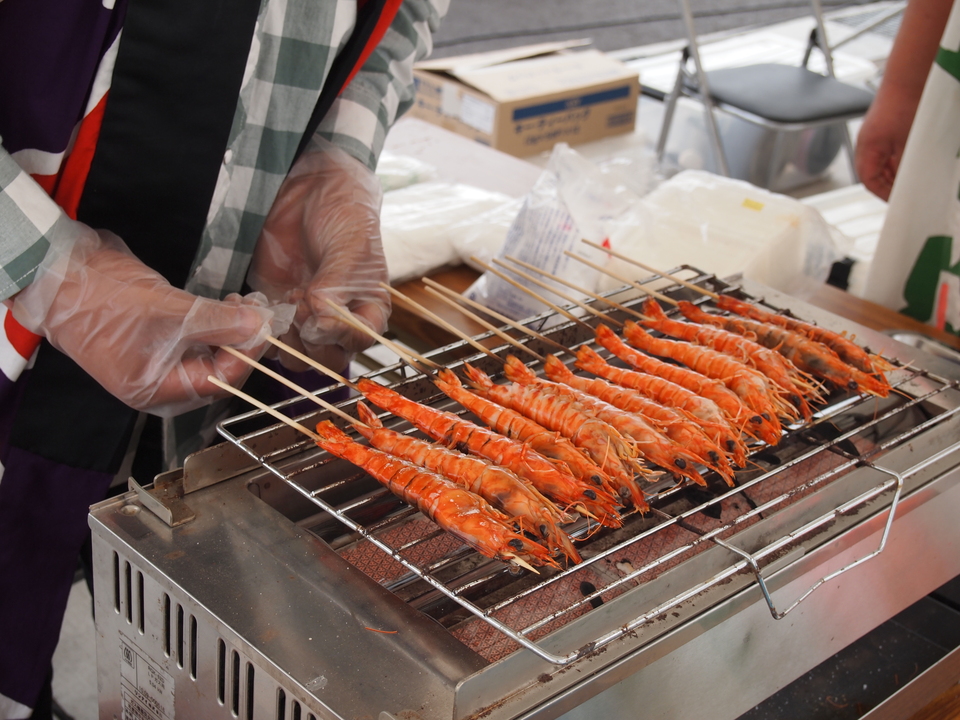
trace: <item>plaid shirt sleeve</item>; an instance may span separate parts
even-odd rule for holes
[[[375,168],[387,132],[394,122],[414,103],[413,64],[427,56],[432,49],[432,34],[438,29],[441,18],[447,13],[449,0],[407,0],[401,7],[382,41],[351,82],[337,98],[318,129],[318,133],[339,146],[365,164],[371,169]]]
[[[4,149],[0,146],[0,301],[10,297],[31,283],[54,238],[59,242],[70,242],[69,234],[73,232],[72,225],[64,212]]]

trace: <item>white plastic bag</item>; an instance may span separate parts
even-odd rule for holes
[[[564,144],[557,144],[545,171],[525,198],[519,213],[510,228],[503,246],[496,257],[510,265],[508,258],[513,257],[589,291],[594,291],[598,283],[598,271],[566,255],[566,250],[602,265],[606,258],[604,253],[581,242],[583,238],[601,244],[608,235],[608,224],[625,211],[640,198],[630,189]],[[467,297],[512,318],[518,319],[542,312],[547,309],[546,305],[493,273],[486,272],[464,293]],[[516,275],[512,278],[555,304],[568,305],[568,301]],[[523,271],[554,286],[568,296],[586,297],[583,293],[534,272]],[[511,277],[511,272],[498,269]]]
[[[476,243],[481,242],[481,236],[471,230],[471,224],[489,212],[496,212],[507,206],[515,206],[515,201],[506,195],[458,183],[440,182],[423,182],[385,193],[381,213],[381,235],[391,283],[400,283],[423,275],[438,269],[461,262],[459,247],[463,237],[473,235]],[[502,239],[496,236],[493,242],[498,242]]]
[[[792,198],[764,190],[745,182],[700,171],[688,170],[675,175],[637,203],[611,225],[610,240],[612,249],[665,272],[684,264],[724,277],[740,273],[746,277],[797,297],[808,296],[825,281],[833,263],[841,257],[835,242],[835,231],[817,211]],[[612,257],[605,267],[622,276],[638,278],[650,274],[625,261]],[[604,291],[622,286],[620,281],[605,275],[600,286]]]
[[[380,155],[375,172],[384,192],[400,189],[418,183],[433,181],[437,179],[438,175],[437,169],[433,166],[416,158],[383,150]]]

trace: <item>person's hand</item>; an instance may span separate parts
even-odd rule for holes
[[[210,374],[231,385],[239,385],[250,372],[250,367],[218,346],[233,346],[251,357],[260,357],[268,333],[286,331],[292,315],[292,308],[267,309],[265,297],[232,295],[222,302],[198,297],[170,285],[164,278],[137,259],[117,236],[72,223],[79,233],[79,241],[49,253],[32,284],[16,295],[11,306],[15,318],[28,329],[45,336],[54,346],[71,358],[113,395],[132,407],[166,417],[207,404],[224,393],[206,379]]]
[[[390,310],[390,295],[379,284],[389,279],[380,237],[379,216],[382,193],[378,179],[365,165],[330,143],[316,137],[297,161],[280,189],[256,245],[248,277],[249,286],[264,293],[271,301],[297,304],[294,326],[281,340],[337,372],[344,370],[353,354],[373,344],[370,336],[346,323],[327,301],[348,309],[356,319],[380,334],[385,330]],[[305,364],[285,353],[280,353],[280,361],[291,370],[305,370]]]
[[[893,100],[885,101],[879,95],[865,117],[858,134],[855,156],[855,167],[860,180],[869,191],[886,201],[889,197],[916,110],[915,104]]]

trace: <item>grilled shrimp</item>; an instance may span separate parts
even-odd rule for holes
[[[784,415],[792,419],[798,417],[796,409],[776,394],[767,379],[738,361],[710,349],[688,343],[653,337],[634,322],[626,321],[623,332],[625,339],[636,348],[664,358],[669,358],[682,363],[695,372],[720,381],[736,394],[742,401],[775,429],[778,439],[781,431],[779,417]]]
[[[619,368],[606,362],[598,353],[585,345],[578,348],[575,366],[625,388],[636,391],[654,401],[683,413],[702,428],[707,435],[718,444],[737,466],[743,467],[746,462],[746,448],[739,436],[732,428],[728,417],[714,400],[703,397],[678,384],[657,376],[639,370]]]
[[[429,436],[445,444],[485,458],[512,471],[539,491],[562,505],[566,509],[572,509],[611,527],[619,527],[621,523],[616,511],[617,500],[601,487],[591,486],[575,478],[565,466],[558,466],[526,445],[459,417],[452,413],[437,410],[411,400],[388,388],[365,378],[360,378],[357,384],[360,391],[370,402],[407,420]]]
[[[842,360],[838,354],[829,347],[800,333],[786,329],[782,326],[741,317],[727,317],[704,313],[706,317],[699,321],[706,322],[749,337],[764,346],[775,350],[788,359],[800,369],[818,378],[826,379],[846,390],[886,397],[891,389],[882,373],[868,374]]]
[[[491,507],[486,501],[440,475],[354,441],[328,420],[317,424],[318,443],[323,449],[360,467],[395,494],[418,509],[445,530],[451,533],[485,556],[505,561],[519,559],[532,564],[559,567],[546,548],[518,533],[509,526],[507,516]]]
[[[582,391],[607,402],[620,409],[646,418],[671,440],[683,446],[703,464],[719,473],[728,484],[732,484],[733,471],[723,451],[706,433],[702,427],[680,412],[646,397],[637,391],[617,385],[603,379],[582,377],[574,373],[555,355],[547,355],[543,369],[549,379]]]
[[[491,428],[504,435],[524,442],[542,455],[565,464],[576,477],[583,481],[604,487],[612,493],[612,481],[606,472],[567,439],[557,432],[549,430],[518,412],[480,396],[464,387],[457,376],[448,369],[442,369],[434,381],[438,388],[451,398],[470,411]]]
[[[643,311],[647,318],[643,321],[646,326],[675,338],[705,346],[735,358],[753,367],[776,385],[782,395],[793,404],[805,419],[809,420],[813,414],[807,399],[821,400],[815,385],[783,356],[740,335],[712,326],[679,321],[669,318],[655,299],[649,298],[643,304]],[[702,312],[696,306],[683,301],[684,315],[690,319],[696,320],[692,313]]]
[[[633,478],[634,471],[640,471],[637,446],[609,424],[590,415],[577,403],[569,398],[541,393],[535,388],[518,384],[499,385],[479,369],[466,364],[464,369],[476,392],[486,398],[522,413],[547,428],[559,432],[588,454],[611,478],[622,502],[632,501],[637,509],[645,511],[648,507],[642,492]]]
[[[584,407],[588,414],[610,424],[625,436],[633,439],[642,457],[660,467],[705,486],[706,482],[692,465],[700,460],[684,448],[670,440],[658,431],[639,415],[626,412],[615,406],[588,393],[565,384],[539,378],[515,356],[509,355],[506,360],[505,373],[507,378],[517,383],[536,386],[544,392],[550,392],[569,397]]]
[[[834,351],[842,361],[871,376],[879,383],[879,387],[885,387],[889,391],[889,386],[883,373],[892,368],[891,364],[880,356],[869,353],[843,335],[809,323],[777,313],[769,312],[750,303],[725,295],[720,295],[715,302],[719,308],[761,322],[780,326],[786,329],[806,336],[810,339],[825,345]]]
[[[739,396],[719,381],[705,376],[698,372],[659,360],[628,346],[614,332],[604,325],[599,325],[596,330],[597,341],[605,348],[632,367],[647,373],[656,375],[680,385],[702,397],[713,400],[728,417],[735,429],[752,437],[761,439],[770,444],[775,444],[780,440],[779,423],[775,426],[747,406]]]
[[[572,519],[563,515],[555,505],[531,486],[524,483],[511,471],[482,459],[455,451],[384,427],[375,413],[364,402],[358,402],[356,407],[362,424],[355,425],[356,431],[366,438],[372,447],[438,473],[478,495],[517,522],[521,529],[539,535],[551,550],[560,549],[573,563],[581,560],[569,537],[557,524]]]

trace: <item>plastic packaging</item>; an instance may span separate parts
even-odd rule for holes
[[[841,258],[835,239],[838,234],[817,211],[792,198],[758,188],[746,182],[727,178],[702,171],[687,170],[674,176],[642,199],[611,224],[610,242],[612,249],[662,270],[668,270],[687,264],[723,277],[741,273],[746,277],[797,297],[807,296],[826,280],[833,263]],[[606,267],[626,277],[642,277],[650,274],[622,260],[611,258]],[[617,280],[606,275],[599,286],[606,291],[623,284]]]
[[[505,235],[502,218],[506,215],[516,215],[517,202],[506,195],[458,183],[442,182],[426,182],[385,193],[381,217],[381,230],[385,255],[391,283],[400,283],[462,261],[462,250],[501,244]]]
[[[514,257],[589,291],[594,291],[598,283],[598,271],[566,255],[567,250],[600,265],[605,262],[606,254],[580,242],[584,238],[600,244],[607,238],[610,222],[625,213],[640,197],[617,178],[617,174],[605,172],[565,144],[557,144],[546,169],[524,201],[521,210],[512,225],[497,258],[509,264],[508,257]],[[544,311],[546,305],[492,273],[486,272],[465,292],[466,296],[517,320]],[[515,275],[515,280],[556,304],[567,305],[569,301]],[[569,286],[542,276],[538,278],[556,287],[566,295],[587,297]]]
[[[436,180],[438,176],[437,168],[416,158],[383,150],[380,155],[376,170],[376,175],[380,182],[384,192],[396,190],[418,183],[428,182]]]

